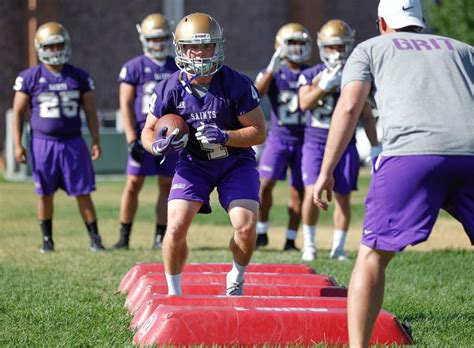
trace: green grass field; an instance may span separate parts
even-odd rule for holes
[[[123,307],[125,297],[113,294],[123,276],[138,261],[161,261],[161,253],[150,251],[154,221],[154,202],[156,191],[153,180],[148,180],[141,196],[140,207],[134,227],[131,250],[94,254],[88,251],[88,237],[78,212],[75,200],[61,193],[57,194],[55,205],[54,236],[57,251],[53,254],[43,255],[39,253],[41,239],[35,211],[36,201],[32,183],[13,183],[0,180],[0,219],[1,223],[0,270],[0,347],[73,346],[132,346],[132,333],[128,328],[130,320]],[[472,250],[429,251],[406,251],[395,259],[388,270],[384,308],[411,324],[414,338],[418,346],[437,347],[441,346],[462,347],[472,346],[474,341],[474,275]],[[213,204],[214,214],[197,218],[190,232],[190,262],[230,262],[231,256],[227,248],[227,241],[231,234],[226,215],[217,204]],[[106,246],[113,244],[117,238],[119,201],[124,180],[98,180],[98,190],[93,196],[99,216],[99,226]],[[356,253],[350,252],[351,259],[346,262],[328,261],[328,250],[321,250],[312,266],[320,273],[333,275],[339,283],[347,286]],[[253,262],[282,263],[300,263],[300,253],[283,253],[275,248],[255,252]],[[275,205],[272,211],[272,224],[282,229],[286,222],[286,187],[282,184],[275,189]],[[360,181],[361,190],[354,196],[354,224],[360,223],[363,213],[363,202],[369,178],[365,172]],[[199,240],[199,232],[207,228],[217,231],[213,239]],[[323,214],[320,225],[330,227],[330,214]],[[445,213],[440,219],[448,219]]]

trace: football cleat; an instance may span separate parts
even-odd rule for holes
[[[257,249],[261,247],[265,247],[264,246],[268,245],[268,236],[265,232],[265,234],[257,234],[256,246],[256,250]]]
[[[228,279],[228,275],[227,273],[226,280],[226,288],[225,295],[228,296],[243,296],[243,291],[244,281],[239,282],[235,282]]]
[[[99,235],[95,235],[91,240],[91,242],[89,250],[93,252],[102,252],[106,251],[106,250],[101,241],[101,237]]]
[[[152,250],[161,250],[162,248],[162,244],[163,236],[159,234],[158,233],[155,237],[155,240],[153,246],[152,245]]]
[[[303,247],[302,260],[305,261],[309,262],[314,260],[315,259],[317,254],[316,249],[317,248],[313,245],[309,246],[305,246]]]
[[[343,261],[347,260],[347,256],[344,251],[345,250],[339,250],[335,249],[337,250],[331,250],[330,255],[330,259],[338,260],[339,261]]]
[[[119,239],[119,241],[115,244],[114,244],[112,248],[115,249],[129,249],[129,245],[128,241],[127,241],[123,239]]]
[[[295,242],[296,241],[287,239],[283,249],[283,251],[301,251],[295,246]]]
[[[41,253],[49,253],[54,252],[54,243],[51,237],[44,237],[43,241],[43,245],[41,249],[40,250]]]

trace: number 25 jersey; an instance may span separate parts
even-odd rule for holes
[[[30,96],[30,103],[31,115],[30,124],[32,136],[47,139],[65,139],[77,137],[81,135],[81,124],[80,111],[82,104],[82,95],[85,93],[94,89],[94,83],[88,74],[84,71],[69,64],[65,64],[60,74],[52,74],[42,63],[20,73],[15,82],[13,90],[25,93]]]

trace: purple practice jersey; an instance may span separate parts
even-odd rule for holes
[[[271,104],[271,116],[270,137],[276,137],[282,140],[303,143],[304,134],[305,114],[299,109],[298,96],[298,80],[301,70],[293,70],[283,63],[281,68],[278,72],[274,74],[267,93]],[[305,65],[302,65],[301,71],[309,67]],[[265,69],[257,77],[258,80]]]
[[[203,124],[216,124],[221,130],[234,130],[243,128],[238,118],[243,115],[258,107],[260,101],[258,93],[250,79],[224,65],[213,77],[206,94],[201,99],[192,93],[187,75],[179,71],[157,85],[151,98],[150,107],[150,112],[158,118],[169,113],[177,114],[184,118],[190,129],[190,137],[186,148],[181,152],[181,156],[189,154],[191,158],[195,157],[204,160],[213,160],[241,154],[255,154],[251,148],[243,148],[211,144],[203,144],[195,138],[196,129]]]
[[[42,63],[20,73],[15,82],[14,90],[25,93],[30,96],[30,102],[31,116],[30,123],[32,136],[47,139],[64,139],[73,138],[81,135],[81,126],[80,111],[82,104],[82,95],[85,93],[94,89],[94,85],[92,80],[86,72],[69,64],[65,64],[60,74],[57,75],[50,72]]]
[[[338,99],[341,93],[337,92],[328,95],[319,100],[316,107],[306,112],[306,117],[305,140],[318,143],[326,143],[332,114],[336,105]],[[310,85],[315,77],[323,71],[327,67],[323,64],[319,64],[303,71],[300,76],[299,81],[299,86]]]
[[[143,54],[132,59],[125,63],[122,68],[119,75],[119,82],[123,82],[135,86],[135,92],[134,111],[136,119],[137,132],[143,129],[149,109],[149,104],[150,98],[157,83],[167,78],[176,71],[178,70],[174,60],[172,57],[167,57],[164,65],[160,66],[150,58]]]

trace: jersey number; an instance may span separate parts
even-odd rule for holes
[[[321,128],[328,129],[330,126],[331,118],[334,108],[335,100],[333,96],[328,96],[324,99],[318,101],[318,106],[314,109],[313,109],[311,122],[311,126],[317,128]]]
[[[142,114],[143,114],[147,115],[151,109],[151,104],[150,104],[153,91],[156,85],[156,81],[148,81],[150,82],[146,82],[143,86],[142,109]]]
[[[228,156],[228,152],[227,148],[221,145],[217,144],[204,144],[200,143],[201,147],[204,151],[208,152],[208,158],[211,160],[216,159],[223,158]]]
[[[76,90],[70,91],[62,91],[58,94],[51,92],[42,93],[38,96],[39,106],[40,107],[39,116],[45,118],[60,118],[61,114],[68,118],[72,118],[78,116],[80,92]]]
[[[289,91],[285,91],[280,93],[278,99],[279,106],[278,107],[278,111],[279,125],[299,125],[303,123],[302,116],[298,109],[298,97],[296,93]]]

